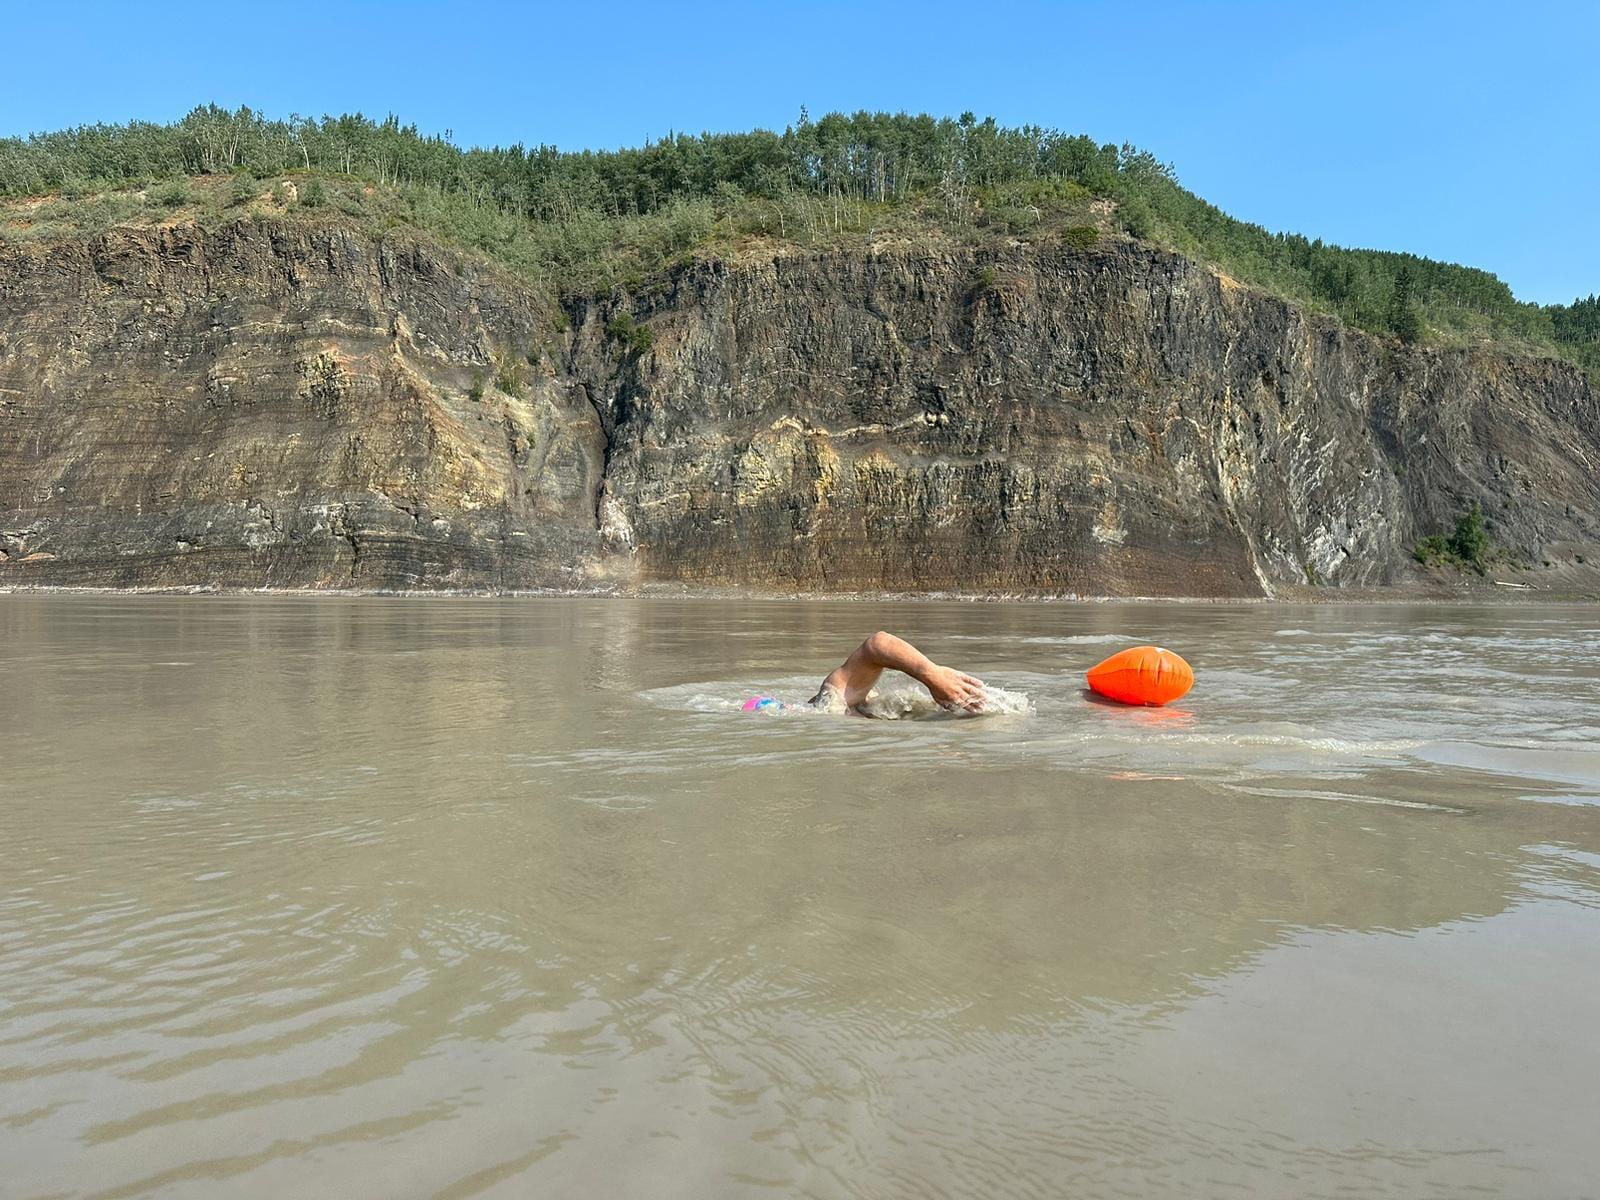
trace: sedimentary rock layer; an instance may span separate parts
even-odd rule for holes
[[[1581,373],[1559,361],[1480,350],[1410,347],[1350,331],[1168,253],[1114,239],[1088,250],[1020,244],[994,251],[925,244],[815,253],[789,248],[685,267],[639,291],[550,309],[512,279],[407,237],[375,241],[337,226],[262,223],[114,231],[91,242],[0,249],[0,584],[438,589],[627,586],[669,581],[775,590],[888,590],[1050,594],[1255,596],[1307,585],[1378,587],[1417,579],[1410,548],[1477,500],[1507,561],[1571,571],[1600,528],[1600,400]]]

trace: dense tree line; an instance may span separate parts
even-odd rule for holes
[[[1567,305],[1552,305],[1547,308],[1556,342],[1570,349],[1573,357],[1587,366],[1600,370],[1600,295],[1592,294]]]
[[[933,190],[957,204],[983,188],[1030,178],[1058,176],[1078,179],[1101,193],[1112,191],[1126,155],[1111,147],[1033,127],[1011,129],[965,114],[958,120],[869,113],[831,114],[813,122],[805,117],[781,134],[761,130],[736,134],[673,135],[642,147],[611,152],[562,152],[549,145],[461,150],[446,137],[426,136],[392,117],[378,123],[357,115],[271,120],[244,107],[232,113],[213,105],[197,108],[176,124],[97,125],[0,141],[0,195],[38,195],[67,187],[245,170],[260,176],[299,169],[359,176],[380,184],[417,185],[457,192],[535,220],[559,219],[587,209],[611,214],[648,213],[677,198],[711,196],[724,187],[767,197],[798,190],[865,200],[887,201]]]
[[[97,125],[0,141],[0,195],[72,194],[186,176],[238,173],[259,177],[297,171],[358,178],[407,194],[411,208],[467,230],[465,240],[485,248],[535,241],[546,261],[605,253],[619,218],[648,218],[647,228],[676,222],[680,241],[699,227],[686,202],[726,205],[742,198],[769,201],[784,229],[783,204],[798,199],[844,205],[929,204],[949,222],[969,222],[988,208],[1019,204],[1034,211],[1067,193],[1112,199],[1123,228],[1216,263],[1238,277],[1336,313],[1354,324],[1415,340],[1426,327],[1512,336],[1558,345],[1600,362],[1600,301],[1545,307],[1518,302],[1504,282],[1488,272],[1399,253],[1348,249],[1238,221],[1180,186],[1169,169],[1146,152],[1034,126],[1006,127],[968,113],[957,119],[864,112],[801,119],[784,131],[669,136],[641,147],[608,152],[563,152],[547,145],[462,150],[447,136],[428,136],[392,117],[380,122],[357,115],[269,119],[245,107],[232,112],[210,104],[171,124]],[[561,224],[563,241],[505,226],[507,217],[526,225]]]

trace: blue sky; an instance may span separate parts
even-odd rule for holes
[[[1563,301],[1600,289],[1600,112],[1594,87],[1600,55],[1600,3],[1209,3],[636,4],[417,4],[79,4],[0,1],[5,70],[0,76],[0,135],[102,120],[176,119],[196,103],[247,104],[275,116],[357,110],[380,117],[390,112],[465,144],[552,142],[565,148],[625,146],[667,132],[784,127],[800,110],[879,109],[981,114],[1139,144],[1175,165],[1183,183],[1236,216],[1350,245],[1406,250],[1495,270],[1524,300]]]

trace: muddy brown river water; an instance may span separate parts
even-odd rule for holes
[[[0,1197],[609,1197],[1596,1196],[1600,1186],[1600,611],[1576,607],[1240,606],[0,595]],[[800,701],[857,640],[883,626],[994,685],[1006,711],[976,719],[932,717],[889,688],[883,721],[737,708],[759,691]],[[1197,688],[1172,710],[1127,710],[1087,701],[1081,671],[1121,645],[1168,644],[1196,666]]]

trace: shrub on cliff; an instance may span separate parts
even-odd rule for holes
[[[631,314],[624,312],[615,317],[605,326],[608,338],[621,343],[625,353],[636,356],[647,352],[653,346],[653,334],[649,327],[637,323]]]
[[[1451,550],[1464,561],[1482,574],[1491,545],[1485,527],[1481,506],[1476,501],[1459,518],[1450,540]]]
[[[1099,229],[1093,226],[1078,225],[1067,228],[1063,234],[1063,241],[1069,246],[1078,250],[1086,250],[1093,247],[1099,243],[1101,235]]]
[[[237,207],[249,204],[257,197],[259,189],[257,182],[250,176],[246,174],[236,175],[228,191],[227,202],[229,207]]]
[[[521,397],[525,389],[527,358],[520,359],[510,351],[497,351],[494,356],[495,369],[495,386],[499,391],[514,397]]]
[[[161,185],[149,193],[150,199],[158,206],[170,209],[181,207],[190,202],[191,196],[188,179],[175,179]]]
[[[1481,506],[1475,501],[1470,507],[1458,516],[1453,532],[1449,535],[1433,535],[1420,539],[1413,551],[1414,558],[1424,566],[1449,565],[1464,569],[1470,569],[1481,575],[1485,573],[1494,547],[1486,529]]]

